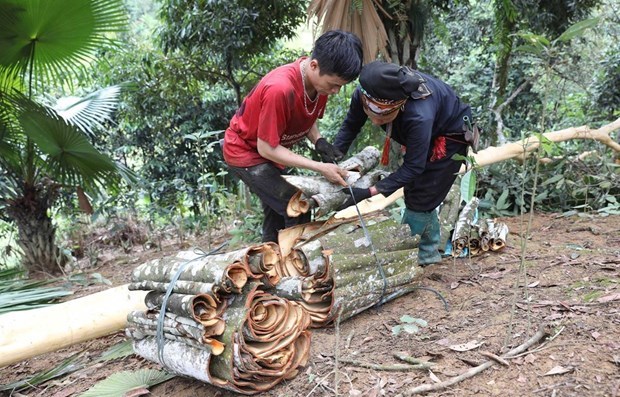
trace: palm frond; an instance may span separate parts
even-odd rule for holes
[[[115,163],[108,157],[97,150],[80,130],[69,124],[53,110],[24,97],[15,95],[12,99],[18,110],[18,117],[23,133],[31,139],[45,156],[46,163],[43,167],[48,174],[53,176],[59,182],[66,185],[81,186],[92,189],[98,184],[102,184],[118,175],[118,170]]]
[[[96,384],[86,392],[80,395],[80,397],[112,397],[128,395],[133,391],[144,389],[168,380],[175,376],[166,372],[149,369],[143,369],[135,372],[126,371],[120,372],[112,375],[106,379]]]
[[[78,363],[77,354],[64,360],[58,365],[48,370],[37,373],[30,378],[4,385],[0,385],[0,391],[10,390],[12,392],[17,392],[32,388],[43,383],[66,374],[71,373],[83,368],[84,364]]]
[[[63,297],[74,294],[73,292],[59,287],[51,287],[49,288],[44,288],[28,289],[17,291],[7,292],[3,292],[0,298],[0,314],[17,311],[26,310],[48,306]]]
[[[107,350],[103,352],[96,362],[104,362],[126,357],[134,353],[132,345],[132,340],[128,339],[123,341],[112,346]]]
[[[0,314],[13,311],[26,310],[50,305],[59,298],[73,294],[73,292],[59,287],[42,287],[55,280],[30,280],[24,279],[25,271],[19,268],[0,269]]]
[[[20,162],[20,148],[24,143],[24,135],[18,133],[19,129],[19,124],[13,108],[7,99],[7,94],[0,89],[0,167],[13,174],[19,174],[21,169]]]
[[[0,33],[0,76],[19,76],[24,79],[38,77],[45,82],[60,82],[91,60],[98,49],[103,45],[114,44],[109,35],[126,29],[127,20],[123,0],[57,0],[53,1],[45,0],[3,0],[0,6],[0,24],[3,28]]]
[[[116,85],[101,89],[90,94],[83,98],[75,97],[69,97],[61,98],[53,108],[58,114],[70,124],[75,126],[94,137],[93,127],[103,128],[103,123],[110,120],[113,113],[116,108],[121,90],[121,86]]]

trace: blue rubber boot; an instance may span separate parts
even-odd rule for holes
[[[403,217],[403,223],[407,223],[410,227],[411,235],[419,235],[420,237],[418,256],[418,262],[420,266],[425,266],[436,263],[441,262],[441,256],[438,250],[440,239],[440,228],[437,211],[433,210],[428,212],[418,212],[405,209]]]

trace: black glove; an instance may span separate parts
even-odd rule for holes
[[[360,202],[372,196],[369,188],[345,188],[340,191],[346,194],[349,196],[347,200],[340,208],[345,208]],[[353,194],[351,196],[351,190]]]
[[[320,156],[323,162],[329,163],[333,163],[338,161],[342,159],[344,155],[340,150],[331,144],[324,138],[319,138],[315,143],[315,149]]]

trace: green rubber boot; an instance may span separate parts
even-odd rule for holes
[[[441,256],[438,250],[440,239],[440,228],[437,211],[433,210],[428,212],[417,212],[406,209],[403,216],[403,223],[407,223],[410,227],[411,231],[411,235],[420,235],[418,258],[418,262],[420,266],[425,266],[436,263],[441,262]]]

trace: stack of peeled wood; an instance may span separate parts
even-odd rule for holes
[[[307,312],[298,304],[268,293],[263,288],[279,281],[274,267],[281,261],[276,244],[265,244],[220,255],[207,255],[190,251],[181,252],[176,256],[147,262],[134,270],[129,290],[150,290],[145,299],[148,310],[131,312],[128,316],[127,335],[132,338],[135,352],[140,355],[163,366],[173,372],[244,394],[252,394],[267,390],[281,381],[296,376],[298,366],[304,366],[309,356],[310,334],[307,330],[311,321]],[[161,311],[166,298],[165,312]],[[165,298],[169,288],[171,293]]]
[[[501,222],[497,222],[492,219],[477,219],[477,212],[479,199],[474,197],[465,206],[461,211],[455,226],[452,237],[452,256],[456,257],[460,256],[465,252],[472,256],[489,251],[497,251],[505,247],[509,230],[507,225]]]
[[[419,237],[410,235],[408,226],[397,223],[386,215],[376,214],[366,218],[364,229],[360,223],[351,221],[338,224],[307,224],[283,230],[279,235],[282,257],[281,274],[283,279],[272,288],[275,294],[299,302],[311,315],[313,327],[326,326],[337,318],[345,320],[374,305],[388,301],[409,292],[408,288],[422,272],[417,263],[417,249]]]
[[[148,262],[135,269],[129,289],[149,291],[146,298],[147,312],[135,311],[129,314],[127,332],[132,339],[136,353],[165,367],[170,371],[244,394],[252,394],[267,390],[283,380],[292,378],[307,361],[310,347],[310,327],[326,326],[336,319],[347,319],[372,306],[395,298],[407,292],[421,271],[417,263],[417,238],[411,237],[407,226],[399,224],[385,215],[366,216],[366,228],[370,241],[360,224],[352,221],[310,223],[281,231],[278,244],[268,243],[224,254],[208,255],[189,251],[181,252],[176,256]]]

